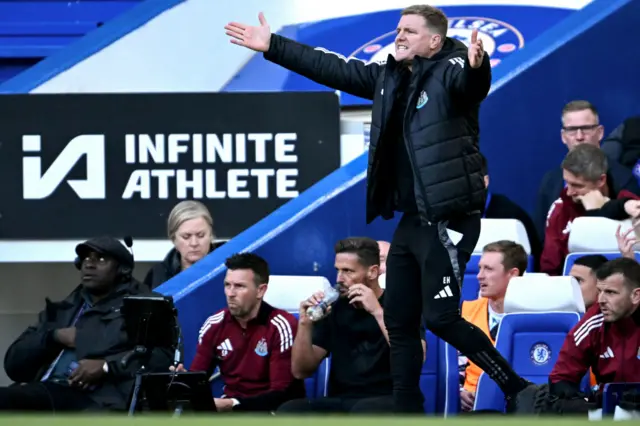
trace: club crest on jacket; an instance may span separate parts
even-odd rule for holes
[[[427,94],[423,89],[420,94],[417,102],[416,109],[420,109],[426,105],[428,101],[428,96]]]
[[[257,344],[255,348],[255,353],[260,356],[263,357],[267,355],[268,354],[267,343],[265,339],[266,338],[262,338]]]

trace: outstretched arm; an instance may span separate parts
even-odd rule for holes
[[[226,34],[231,37],[231,42],[258,52],[263,52],[266,59],[323,85],[370,100],[374,97],[376,82],[381,69],[380,65],[376,63],[367,64],[361,60],[354,58],[347,58],[340,54],[321,48],[314,48],[272,33],[264,15],[259,13],[260,26],[255,26],[234,22],[225,25]]]
[[[472,34],[471,41],[468,51],[467,58],[457,57],[449,59],[450,63],[445,74],[445,84],[458,98],[463,100],[469,104],[479,104],[488,95],[491,85],[491,69],[489,56],[484,51],[482,40],[478,38],[478,31],[474,30]]]

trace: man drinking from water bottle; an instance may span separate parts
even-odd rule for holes
[[[393,412],[392,397],[392,382],[390,370],[389,338],[383,319],[384,290],[378,283],[380,256],[378,243],[374,239],[353,237],[339,241],[335,246],[335,266],[337,273],[337,288],[342,296],[325,311],[325,317],[314,323],[308,315],[308,309],[321,303],[326,296],[320,291],[300,304],[298,333],[294,342],[292,356],[292,369],[295,377],[301,379],[309,377],[316,371],[323,359],[331,355],[331,364],[328,383],[328,397],[311,400],[306,399],[292,400],[280,407],[277,413],[309,413],[346,412],[363,414],[377,412]],[[423,339],[423,353],[426,344]]]

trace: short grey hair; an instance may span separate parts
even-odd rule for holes
[[[167,224],[168,237],[173,241],[178,230],[183,223],[193,219],[202,218],[206,221],[210,228],[212,236],[212,240],[214,239],[213,222],[211,214],[207,208],[202,202],[187,200],[179,203],[174,207],[170,213]]]
[[[578,145],[567,153],[562,163],[562,169],[567,171],[590,182],[596,182],[601,176],[606,174],[608,170],[608,163],[606,155],[599,147],[589,144],[584,143]]]

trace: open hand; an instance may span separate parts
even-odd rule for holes
[[[259,52],[266,52],[269,48],[271,36],[271,30],[262,12],[260,12],[258,17],[259,17],[260,26],[251,26],[246,24],[235,22],[230,22],[224,27],[227,35],[231,37],[230,42]]]
[[[478,38],[478,30],[474,29],[472,33],[471,38],[470,44],[468,48],[468,57],[470,66],[475,69],[480,67],[483,61],[484,57],[484,51],[482,39]]]
[[[618,225],[616,232],[616,237],[619,250],[623,256],[631,259],[635,259],[634,246],[639,242],[634,232],[640,225],[640,220],[638,221],[634,221],[634,225],[630,229],[623,233],[621,233],[621,229],[622,225]]]

